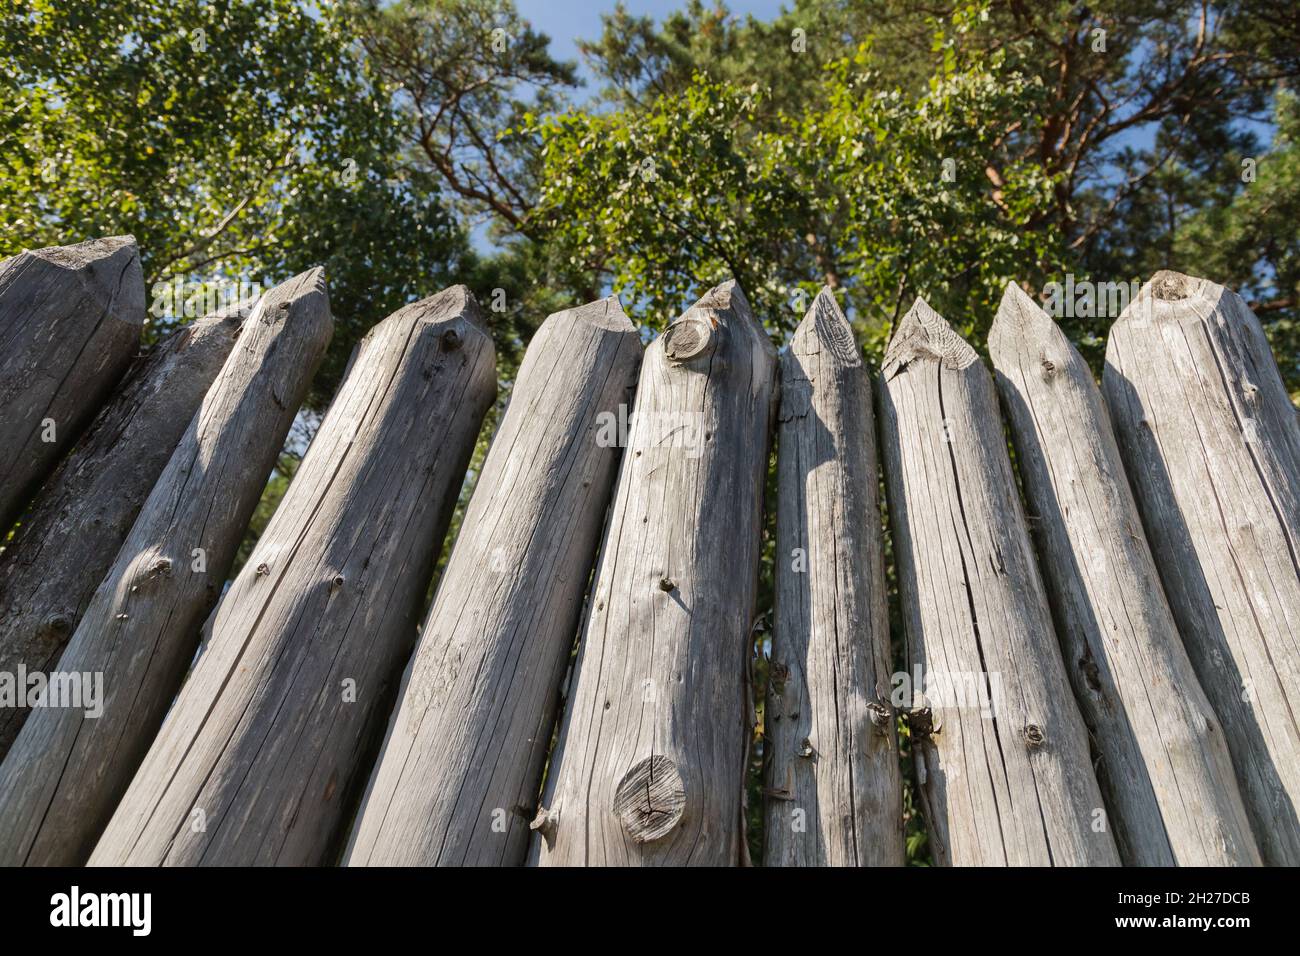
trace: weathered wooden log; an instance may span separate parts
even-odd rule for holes
[[[920,798],[936,863],[947,865],[1117,865],[1118,857],[1090,760],[1086,730],[1069,689],[1043,588],[1034,562],[989,373],[973,350],[920,298],[895,330],[882,366],[882,440],[893,537],[908,644],[911,681],[894,688],[901,704],[910,703],[909,725]]]
[[[1035,539],[1071,682],[1099,757],[1097,772],[1120,854],[1127,865],[1259,865],[1260,859],[1235,779],[1223,732],[1191,666],[1159,580],[1101,396],[1088,366],[1049,316],[1014,283],[1008,285],[989,335],[989,346],[1027,500],[1038,517]]]
[[[117,391],[42,488],[12,540],[0,555],[0,673],[45,672],[54,666],[113,561],[148,496],[232,348],[240,326],[251,310],[251,302],[193,321],[138,358]],[[25,720],[28,708],[0,708],[0,760],[4,757]]]
[[[544,865],[735,865],[744,854],[742,813],[744,777],[752,708],[747,681],[757,577],[764,479],[775,398],[776,353],[734,280],[712,289],[649,347],[640,373],[636,408],[601,554],[574,680],[556,753],[552,758],[529,859]]]
[[[338,843],[378,746],[403,666],[415,641],[417,619],[482,421],[497,392],[492,336],[468,288],[458,286],[399,310],[371,331],[272,520],[215,613],[203,652],[93,853],[91,865],[320,865],[337,859]]]
[[[121,236],[25,252],[0,262],[0,536],[7,532],[34,493],[125,374],[136,352],[145,315],[145,297],[139,253],[133,237]]]
[[[614,297],[550,316],[537,331],[520,367],[502,423],[493,440],[431,610],[378,765],[369,786],[347,857],[349,865],[521,865],[524,859],[561,683],[569,660],[616,473],[619,452],[616,427],[630,403],[642,354],[640,337]]]
[[[1207,281],[1163,271],[1154,276],[1111,329],[1102,386],[1161,577],[1190,659],[1222,724],[1252,826],[1264,860],[1275,865],[1300,865],[1300,607],[1300,426],[1259,322],[1237,294]]]
[[[904,863],[901,785],[894,712],[890,704],[891,665],[871,383],[849,325],[829,290],[822,290],[800,324],[782,360],[778,461],[776,608],[764,725],[766,781],[764,861],[767,866],[880,866]]]
[[[58,670],[99,686],[91,717],[81,707],[35,707],[0,768],[0,864],[78,865],[84,862],[144,755],[195,653],[201,624],[217,598],[269,472],[330,337],[331,321],[323,273],[319,268],[288,281],[264,295],[242,329],[240,338],[163,472],[60,659]]]

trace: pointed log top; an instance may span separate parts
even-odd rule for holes
[[[988,340],[990,354],[1008,354],[1025,344],[1033,342],[1039,345],[1064,337],[1055,321],[1035,300],[1013,281],[1008,283],[989,331]]]
[[[974,349],[936,312],[919,296],[913,306],[898,324],[889,343],[882,366],[882,373],[886,382],[913,361],[938,361],[945,367],[959,371],[974,363],[978,356]]]
[[[399,309],[383,322],[405,322],[413,317],[418,321],[430,324],[441,322],[461,317],[470,325],[485,335],[490,335],[488,322],[471,290],[461,283],[449,287],[435,294],[408,304]]]
[[[292,313],[304,312],[314,317],[323,317],[327,329],[332,329],[332,317],[330,313],[328,292],[324,269],[319,266],[291,278],[269,290],[259,298],[247,322],[263,321],[271,325]]]
[[[611,331],[622,332],[636,332],[636,327],[624,311],[618,296],[613,294],[607,297],[554,313],[547,317],[546,322],[580,322]]]
[[[758,347],[771,356],[775,356],[776,350],[766,332],[753,314],[741,287],[734,279],[729,279],[710,290],[670,325],[657,341],[670,361],[676,363],[685,362],[707,354],[716,346],[715,329],[724,328],[736,334],[749,337]]]
[[[133,236],[126,235],[94,239],[71,245],[50,247],[23,252],[8,259],[0,260],[0,273],[26,268],[22,264],[37,260],[74,274],[91,295],[106,302],[105,312],[116,320],[130,326],[142,326],[147,316],[143,274],[138,247]]]
[[[70,269],[77,269],[92,265],[102,260],[107,260],[120,256],[124,263],[132,259],[139,260],[139,251],[135,238],[130,235],[96,238],[72,245],[48,247],[31,251],[31,255]]]
[[[851,325],[839,307],[829,287],[823,287],[816,297],[797,328],[791,342],[790,352],[799,357],[823,352],[842,366],[862,366],[861,353],[854,338]]]
[[[1136,297],[1128,305],[1113,325],[1145,325],[1153,321],[1170,321],[1177,322],[1200,319],[1224,307],[1233,312],[1253,315],[1244,301],[1233,291],[1206,279],[1191,276],[1169,270],[1157,271],[1143,286]]]
[[[271,290],[270,296],[279,293],[282,300],[299,299],[317,295],[329,296],[324,267],[317,266],[295,276]]]

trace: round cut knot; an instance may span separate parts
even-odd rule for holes
[[[685,787],[675,764],[665,756],[653,755],[634,765],[621,779],[615,791],[614,809],[624,829],[636,843],[644,843],[659,839],[666,835],[679,823],[685,808]]]

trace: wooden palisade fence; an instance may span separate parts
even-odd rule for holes
[[[484,415],[496,394],[493,344],[469,290],[457,287],[398,311],[370,332],[280,506],[214,616],[206,646],[92,857],[92,864],[318,865],[339,834],[366,771],[413,638],[415,621]]]
[[[249,307],[241,306],[195,320],[137,359],[113,399],[99,413],[27,511],[13,541],[0,556],[0,671],[46,671],[54,667],[199,405],[231,351]],[[0,710],[0,760],[4,756],[25,719],[27,709]]]
[[[95,718],[76,708],[34,708],[0,767],[0,863],[75,865],[85,862],[151,742],[194,656],[200,625],[216,601],[270,471],[330,337],[332,324],[322,271],[302,274],[267,293],[245,323],[238,342],[180,441],[57,663],[61,672],[103,675],[103,713]]]
[[[484,465],[410,667],[410,673],[362,808],[347,859],[348,865],[415,864],[521,864],[525,855],[536,792],[554,721],[558,687],[568,661],[617,466],[618,442],[601,440],[600,427],[630,403],[642,350],[638,334],[616,299],[610,298],[550,316],[535,334],[516,377],[509,404]]]
[[[1230,290],[1173,273],[1159,273],[1113,327],[1102,388],[1054,322],[1019,287],[1009,285],[987,343],[994,371],[921,299],[896,326],[876,384],[830,289],[820,293],[780,357],[734,281],[713,288],[648,346],[614,297],[554,314],[530,343],[422,625],[423,604],[496,382],[491,321],[462,286],[409,305],[376,326],[361,345],[281,504],[233,583],[225,582],[269,472],[327,344],[332,323],[323,272],[304,273],[251,302],[199,320],[135,358],[145,314],[139,251],[125,236],[27,253],[0,263],[0,520],[0,692],[0,864],[729,865],[748,862],[746,789],[756,717],[749,665],[756,645],[770,654],[762,730],[765,865],[901,865],[905,786],[925,814],[934,862],[949,865],[1300,864],[1300,424],[1256,318]],[[774,630],[769,641],[756,620],[765,485],[775,442]],[[890,647],[886,553],[898,582],[905,646]]]

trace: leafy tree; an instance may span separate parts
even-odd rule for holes
[[[0,90],[7,105],[0,122],[0,216],[10,225],[0,240],[0,253],[127,231],[137,236],[149,286],[182,276],[191,281],[270,283],[317,264],[326,265],[336,323],[334,344],[315,386],[313,403],[319,406],[331,395],[353,345],[370,325],[404,302],[447,285],[467,256],[465,236],[439,198],[438,182],[427,173],[399,162],[400,124],[388,91],[350,40],[350,7],[294,0],[83,0],[74,4],[42,0],[0,0]],[[183,319],[181,303],[155,296],[157,330]]]
[[[1199,209],[1178,231],[1173,247],[1173,261],[1195,263],[1202,274],[1234,289],[1250,300],[1263,323],[1295,401],[1300,401],[1300,235],[1295,226],[1300,220],[1300,100],[1292,93],[1278,98],[1276,117],[1277,133],[1272,149],[1258,157],[1225,156],[1220,159],[1223,179],[1234,183],[1234,194],[1229,202]]]
[[[976,327],[1008,278],[1045,261],[1050,249],[1050,231],[1024,229],[1049,197],[1049,183],[1035,164],[1006,162],[1000,186],[982,176],[983,157],[998,152],[1004,117],[1030,111],[1042,94],[1033,82],[1005,70],[996,54],[981,64],[947,60],[918,97],[887,86],[868,44],[823,70],[817,108],[790,114],[766,111],[763,91],[697,76],[681,93],[660,96],[646,109],[631,107],[609,113],[574,112],[533,121],[544,143],[545,182],[535,219],[546,227],[546,241],[565,251],[579,268],[594,270],[648,309],[657,325],[671,319],[698,290],[728,275],[736,276],[774,332],[787,331],[822,281],[841,291],[871,349],[881,350],[888,325],[918,292],[933,297],[959,326]]]
[[[578,84],[574,65],[551,58],[548,37],[535,31],[519,17],[511,0],[401,0],[387,7],[370,3],[362,43],[375,70],[397,92],[397,101],[408,123],[407,142],[410,148],[474,214],[489,213],[508,229],[528,235],[527,217],[537,190],[534,143],[516,130],[524,110],[547,112],[560,106],[562,92]]]

